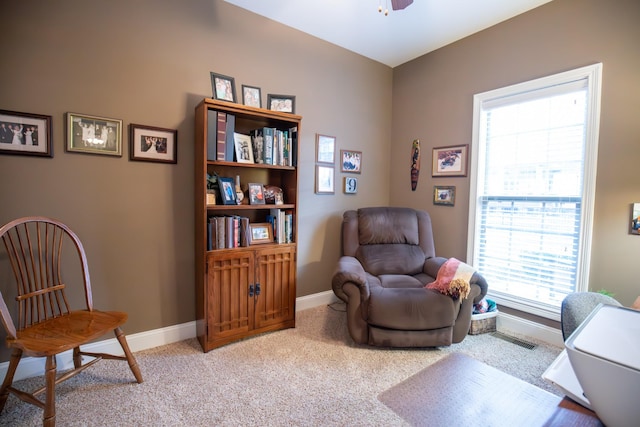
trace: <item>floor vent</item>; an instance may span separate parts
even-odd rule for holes
[[[522,347],[531,350],[536,349],[537,345],[505,334],[500,332],[495,332],[491,335],[495,337]]]

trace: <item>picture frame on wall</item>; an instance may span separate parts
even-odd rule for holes
[[[234,179],[229,177],[218,177],[218,186],[220,195],[220,199],[223,205],[237,205],[237,198]]]
[[[122,120],[117,119],[67,112],[67,132],[66,151],[80,153],[105,155],[122,157]]]
[[[250,233],[251,238],[249,243],[252,245],[273,243],[273,229],[271,224],[267,223],[249,223]]]
[[[345,150],[341,150],[341,172],[348,173],[361,173],[362,161],[362,151]]]
[[[631,210],[631,217],[630,234],[640,235],[640,203],[632,203]]]
[[[295,113],[295,96],[289,95],[268,94],[267,105],[269,110],[290,113]]]
[[[242,88],[243,104],[249,106],[258,108],[262,108],[261,97],[261,89],[258,87],[246,85],[242,84]]]
[[[445,176],[452,177],[467,177],[467,170],[468,152],[469,144],[463,145],[439,147],[433,148],[432,159],[432,177],[441,177]]]
[[[320,134],[316,134],[316,162],[321,163],[335,165],[335,154],[336,138],[332,136],[324,135]]]
[[[0,110],[0,154],[10,154],[49,157],[53,158],[52,131],[52,117],[45,115]]]
[[[455,192],[456,186],[434,186],[434,193],[433,204],[436,205],[454,206],[455,200]]]
[[[213,96],[214,99],[219,100],[233,102],[235,103],[236,101],[235,78],[214,72],[210,72],[211,77]]]
[[[130,160],[137,161],[144,161],[177,164],[177,130],[148,126],[137,124],[129,124],[129,130]]]
[[[316,165],[316,175],[315,190],[316,194],[335,194],[335,184],[334,179],[335,171],[333,166],[321,165]]]
[[[358,186],[358,182],[357,178],[353,177],[344,177],[344,190],[343,190],[345,194],[356,194],[357,192]]]

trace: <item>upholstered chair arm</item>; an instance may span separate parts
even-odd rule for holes
[[[473,300],[474,304],[478,303],[486,296],[488,289],[488,285],[485,278],[477,270],[473,275],[469,281],[470,285],[476,285],[480,288],[480,292]]]
[[[448,258],[440,257],[433,257],[431,258],[427,258],[424,263],[423,272],[431,277],[436,278],[438,271],[444,262],[446,262]]]
[[[332,278],[332,287],[336,295],[345,302],[349,300],[342,287],[349,282],[355,285],[360,289],[361,295],[361,300],[366,300],[369,296],[369,287],[368,287],[366,274],[362,265],[355,257],[347,256],[342,256],[339,260]]]

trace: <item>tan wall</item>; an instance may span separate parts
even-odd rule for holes
[[[339,255],[339,228],[343,209],[388,202],[389,148],[392,76],[390,68],[218,0],[121,0],[99,1],[78,0],[40,1],[3,0],[0,4],[0,52],[4,52],[0,68],[0,109],[49,115],[53,117],[54,159],[0,155],[0,224],[23,215],[46,215],[66,221],[83,239],[88,253],[97,308],[121,309],[130,313],[126,332],[133,333],[192,321],[195,317],[193,234],[193,137],[194,107],[202,98],[211,96],[210,70],[234,77],[238,94],[242,83],[261,87],[264,105],[267,93],[296,95],[296,113],[303,116],[300,153],[298,296],[330,290],[330,276]],[[125,127],[123,158],[117,158],[64,152],[64,113],[71,112],[123,119]],[[336,195],[314,195],[315,133],[337,136],[337,147],[363,151],[363,168],[358,195],[345,196],[341,189],[341,172],[336,172]],[[128,161],[128,123],[178,129],[178,165]]]
[[[629,234],[630,204],[640,201],[640,186],[634,176],[640,161],[640,86],[638,82],[640,66],[640,3],[636,0],[616,0],[612,2],[597,0],[556,0],[394,69],[393,104],[393,145],[391,163],[391,185],[391,203],[424,208],[431,212],[435,226],[436,249],[440,255],[466,258],[469,187],[469,178],[431,178],[431,149],[437,146],[470,144],[472,131],[472,106],[474,94],[598,62],[603,62],[603,80],[594,232],[591,262],[590,290],[609,289],[624,305],[630,305],[640,292],[637,256],[640,249],[640,237]],[[410,192],[408,164],[411,140],[421,138],[423,152],[422,171],[417,193]],[[432,185],[456,185],[455,207],[432,206]]]

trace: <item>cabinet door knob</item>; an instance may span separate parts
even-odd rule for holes
[[[260,284],[258,283],[256,283],[255,288],[255,292],[256,296],[259,296],[260,294],[261,289],[260,288]]]
[[[254,287],[252,283],[250,286],[249,284],[249,297],[253,297],[254,295]]]

